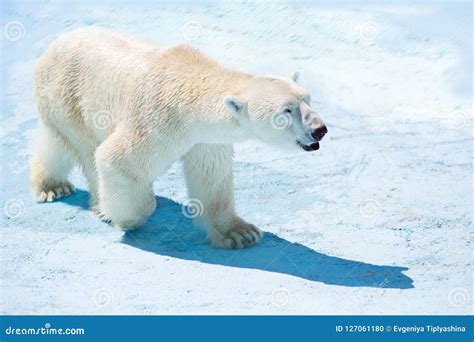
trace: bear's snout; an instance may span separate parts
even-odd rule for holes
[[[322,139],[328,131],[326,126],[324,125],[321,126],[316,128],[311,134],[311,135],[315,140],[319,141],[323,140]]]

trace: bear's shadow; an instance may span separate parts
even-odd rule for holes
[[[169,199],[157,196],[157,209],[149,219],[145,225],[138,230],[124,233],[122,243],[153,253],[170,257],[232,267],[256,269],[268,272],[276,272],[326,284],[353,287],[367,287],[408,289],[414,287],[412,279],[401,272],[409,269],[405,267],[379,265],[375,265],[328,255],[316,251],[298,243],[293,243],[265,231],[264,237],[258,245],[251,248],[236,250],[217,249],[210,246],[206,240],[206,235],[204,231],[193,224],[192,220],[183,215],[183,206]],[[79,189],[75,195],[61,201],[87,209],[88,193]]]

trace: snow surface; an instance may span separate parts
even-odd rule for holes
[[[471,3],[387,3],[383,5],[308,3],[233,2],[180,4],[144,2],[64,2],[2,1],[1,182],[1,222],[0,313],[12,314],[472,314],[473,191],[472,186],[472,7]],[[264,230],[266,235],[258,247],[235,251],[213,249],[205,242],[205,234],[181,213],[186,193],[179,162],[154,183],[159,208],[141,231],[125,234],[94,218],[87,209],[88,192],[83,177],[77,169],[71,178],[79,190],[73,197],[51,204],[35,204],[28,190],[27,165],[37,125],[37,113],[32,97],[32,76],[35,63],[48,44],[63,32],[87,25],[105,26],[147,38],[164,45],[187,41],[229,66],[250,72],[286,74],[296,69],[301,71],[301,83],[313,93],[313,102],[330,130],[317,153],[284,154],[254,141],[237,145],[235,160],[236,198],[239,214]]]

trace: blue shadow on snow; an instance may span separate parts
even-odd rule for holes
[[[273,234],[266,232],[259,245],[251,248],[236,250],[228,250],[212,248],[207,242],[205,232],[195,226],[191,220],[183,215],[181,205],[167,198],[157,197],[157,209],[149,219],[145,225],[138,230],[124,233],[122,243],[150,252],[160,255],[187,260],[199,261],[205,263],[233,267],[254,269],[285,274],[330,285],[335,285],[353,287],[366,287],[408,289],[414,287],[412,279],[401,272],[409,269],[405,267],[377,265],[335,257],[320,253],[299,243],[292,243]],[[63,199],[62,202],[88,209],[88,192],[78,189],[77,193],[73,196]]]

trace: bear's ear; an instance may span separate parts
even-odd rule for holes
[[[241,118],[245,114],[246,110],[246,102],[232,95],[229,95],[224,98],[224,103],[226,108],[231,112],[233,116],[237,118]]]
[[[291,79],[295,82],[297,82],[300,74],[298,71],[294,71],[290,76]]]

